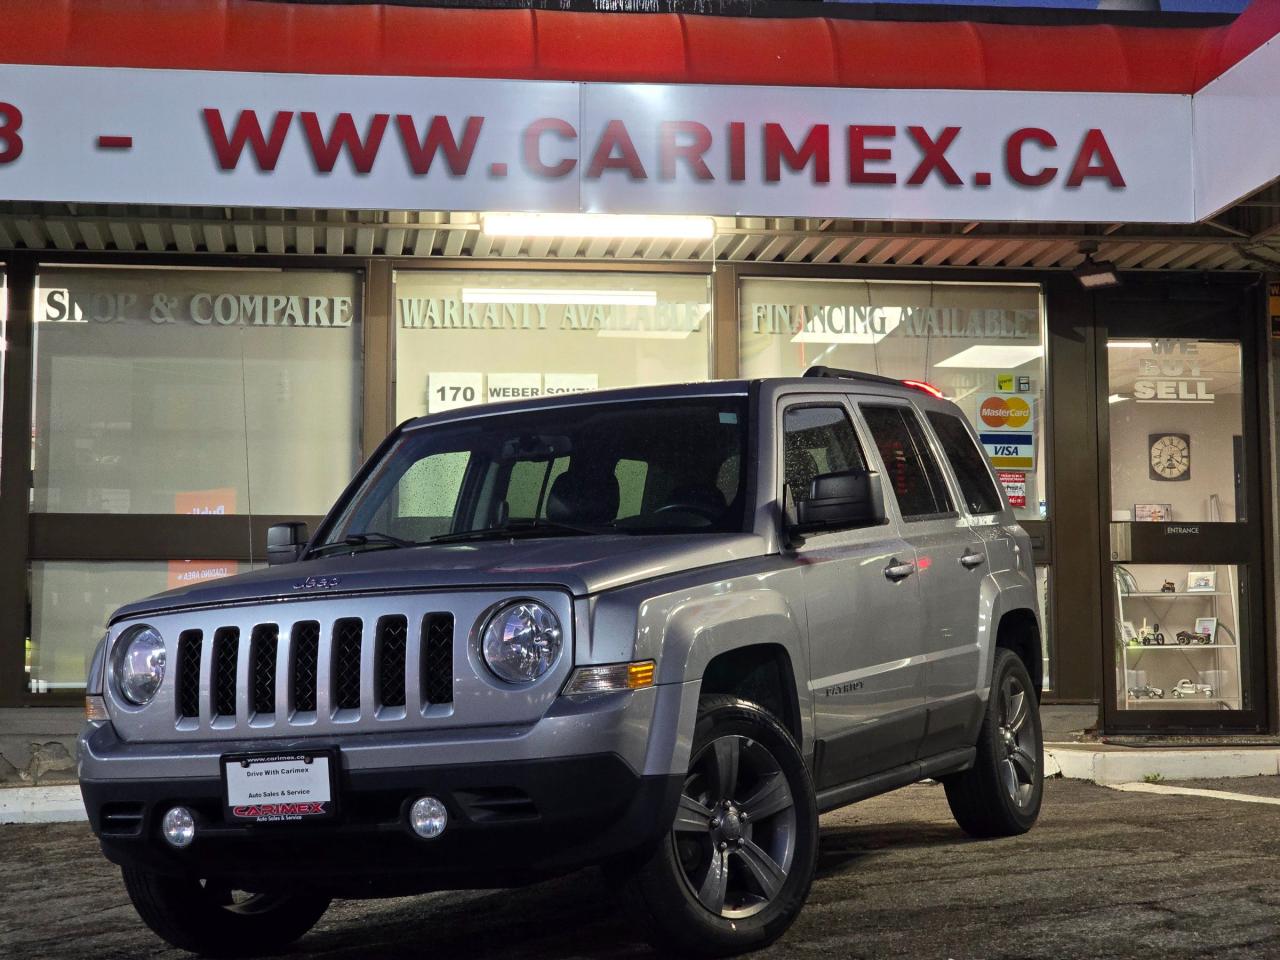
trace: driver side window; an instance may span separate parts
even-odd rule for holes
[[[797,502],[808,499],[810,484],[814,476],[854,469],[867,470],[866,463],[848,414],[841,405],[818,405],[793,406],[784,411],[784,475],[793,499]]]

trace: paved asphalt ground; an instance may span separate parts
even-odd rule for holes
[[[949,816],[941,787],[922,784],[824,817],[819,874],[806,909],[790,932],[760,958],[1141,958],[1156,960],[1280,957],[1280,806],[1187,797],[1123,793],[1076,781],[1050,780],[1041,822],[1028,836],[1011,840],[975,842],[962,835]],[[570,957],[652,958],[619,909],[616,897],[593,871],[518,891],[439,894],[391,901],[337,903],[290,957],[544,960]],[[112,959],[185,956],[154,938],[133,914],[115,871],[100,856],[84,825],[0,826],[0,957]],[[1211,784],[1232,789],[1235,781]]]

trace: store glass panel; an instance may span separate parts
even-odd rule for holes
[[[226,560],[180,560],[163,562],[35,561],[29,567],[30,606],[25,659],[26,688],[30,693],[41,694],[83,689],[95,645],[105,630],[108,617],[118,606],[171,589],[245,572],[262,566]]]
[[[323,514],[351,476],[360,460],[362,341],[359,280],[356,274],[311,271],[47,268],[38,277],[36,297],[32,508],[34,512],[141,514]]]
[[[1035,285],[883,282],[787,279],[744,279],[740,286],[740,372],[743,377],[798,376],[816,364],[929,382],[958,404],[978,434],[1019,519],[1043,519],[1048,515],[1043,427],[1045,357],[1041,290]]]
[[[1107,341],[1111,504],[1115,624],[1118,707],[1130,710],[1250,710],[1247,668],[1250,638],[1243,600],[1247,566],[1226,563],[1155,562],[1175,548],[1192,557],[1213,549],[1223,526],[1246,522],[1241,353],[1239,342],[1194,339],[1114,338]],[[1130,555],[1140,555],[1143,562],[1127,562]]]
[[[709,378],[711,300],[709,277],[664,274],[487,272],[473,271],[397,271],[395,281],[396,369],[396,415],[401,419],[476,404],[604,388],[698,381]]]
[[[1190,339],[1147,339],[1109,339],[1108,346],[1112,522],[1243,522],[1246,518],[1243,478],[1241,344]]]
[[[1114,572],[1119,708],[1133,710],[1168,709],[1248,710],[1248,687],[1244,680],[1247,634],[1241,607],[1243,569],[1235,565],[1115,564]]]

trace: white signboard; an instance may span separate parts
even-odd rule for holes
[[[941,90],[937,91],[548,82],[480,79],[311,75],[0,65],[0,199],[291,208],[587,211],[932,220],[1189,222],[1193,219],[1191,97],[1176,95]]]
[[[544,378],[544,394],[549,395],[583,392],[598,389],[598,374],[586,374],[564,373],[559,374],[547,373]]]
[[[484,391],[483,387],[484,375],[480,373],[467,373],[448,372],[444,373],[431,373],[428,378],[428,413],[438,413],[482,402],[484,398]]]
[[[495,402],[524,399],[542,396],[542,374],[534,373],[495,373],[487,375],[486,398],[488,402]]]

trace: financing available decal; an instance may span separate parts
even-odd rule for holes
[[[320,76],[7,65],[0,67],[0,177],[6,199],[338,208],[566,211],[928,219],[1190,222],[1193,218],[1190,98],[1170,95],[964,90],[904,90],[587,83],[446,78]]]

